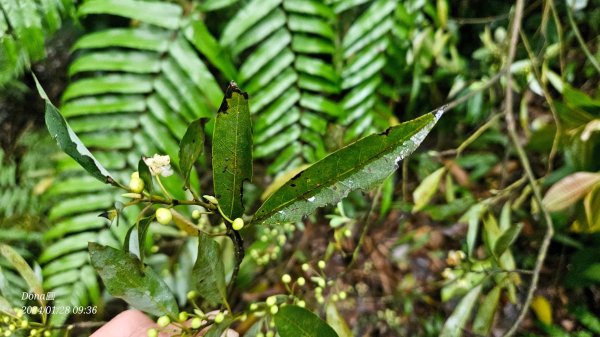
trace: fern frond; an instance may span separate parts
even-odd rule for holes
[[[181,7],[167,2],[151,2],[132,0],[88,0],[79,7],[79,15],[117,15],[131,20],[131,25],[126,27],[113,27],[84,35],[72,48],[78,54],[68,69],[73,81],[64,93],[61,111],[84,144],[89,147],[99,161],[122,181],[127,181],[130,173],[136,170],[140,156],[161,153],[170,154],[173,163],[178,163],[178,143],[190,121],[202,117],[210,117],[217,110],[223,95],[222,91],[201,55],[223,73],[235,76],[235,69],[201,21],[184,14]],[[124,226],[108,228],[98,216],[102,211],[112,208],[116,199],[115,192],[107,186],[92,180],[69,159],[64,157],[57,165],[61,173],[57,183],[49,190],[49,197],[59,199],[48,215],[55,225],[44,236],[52,243],[40,256],[46,287],[55,290],[59,298],[57,303],[74,305],[96,302],[99,295],[98,284],[87,258],[87,241],[94,241],[119,247],[128,228]],[[178,197],[184,197],[183,184],[179,177],[171,177],[163,181],[171,191],[180,191]],[[124,212],[131,224],[136,214]],[[66,317],[56,317],[58,323]],[[197,179],[193,179],[192,184],[197,186]]]
[[[334,120],[341,114],[334,97],[341,91],[338,73],[333,65],[336,48],[335,17],[333,10],[321,1],[311,0],[253,0],[244,5],[229,22],[221,35],[220,44],[229,49],[233,56],[242,59],[237,82],[251,94],[250,108],[255,117],[255,158],[277,158],[269,168],[270,173],[278,173],[305,162],[312,162],[324,156],[326,152],[323,140],[326,130],[327,120]]]
[[[69,16],[72,10],[73,0],[54,1],[40,0],[0,0],[0,87],[21,74],[25,68],[29,67],[32,62],[37,61],[45,57],[45,40],[61,26],[63,17]]]

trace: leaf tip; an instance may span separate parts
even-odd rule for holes
[[[49,99],[47,95],[39,81],[34,73],[32,71],[32,75],[35,82],[38,93],[43,100],[49,101]]]

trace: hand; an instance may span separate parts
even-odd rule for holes
[[[158,328],[157,324],[140,311],[136,310],[128,310],[119,314],[99,329],[93,333],[90,337],[147,337],[147,331],[152,328]],[[240,334],[228,328],[226,336],[229,337],[238,337]],[[170,333],[162,332],[158,337],[169,337]]]

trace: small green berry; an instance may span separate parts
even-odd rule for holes
[[[267,307],[268,306],[272,306],[276,304],[277,300],[278,299],[274,296],[269,296],[266,300]]]
[[[157,221],[162,224],[165,225],[169,224],[172,220],[172,214],[170,210],[166,208],[158,208],[155,213]]]
[[[191,327],[194,329],[198,329],[202,324],[202,320],[200,318],[196,317],[192,319],[191,323]]]
[[[195,219],[199,219],[201,215],[201,212],[198,210],[194,210],[192,213],[192,218]]]
[[[277,314],[279,309],[278,310],[278,306],[274,306],[270,307],[270,313],[273,315]]]
[[[170,318],[167,316],[160,316],[157,321],[157,325],[160,327],[166,327],[170,322]]]
[[[305,277],[299,277],[297,280],[297,284],[300,286],[304,286],[306,282],[307,281],[303,278]]]
[[[301,300],[297,302],[297,306],[302,307],[300,308],[305,308],[306,304],[304,300]]]
[[[242,218],[237,218],[235,219],[234,219],[232,224],[232,228],[237,231],[241,230],[244,226],[244,222]]]
[[[144,189],[144,182],[139,176],[138,172],[134,172],[131,176],[131,179],[129,183],[129,187],[132,192],[137,193],[141,193]]]
[[[181,322],[183,322],[187,320],[189,316],[190,315],[186,312],[180,312],[178,317],[178,321]]]
[[[147,330],[147,337],[158,337],[158,331],[156,329],[152,328],[152,329]]]
[[[284,274],[281,279],[283,283],[287,284],[291,282],[291,276],[288,274]]]
[[[258,305],[256,303],[252,303],[249,308],[251,312],[252,311],[256,311],[258,309]]]
[[[217,324],[221,323],[221,321],[222,323],[225,317],[223,313],[222,312],[218,312],[214,318],[214,322]]]
[[[308,271],[310,267],[309,266],[307,263],[303,263],[305,264],[302,264],[301,269],[306,272],[307,271]]]
[[[331,298],[333,302],[337,302],[339,299],[339,295],[335,294],[334,293],[331,297]]]
[[[341,291],[339,294],[339,298],[342,300],[346,299],[347,297],[347,293],[345,291]]]
[[[319,261],[318,262],[318,266],[320,269],[324,269],[326,266],[326,265],[325,261],[321,260]]]
[[[51,336],[51,332],[49,330],[45,330],[47,331],[43,331],[45,332],[43,333],[44,337],[49,337]]]
[[[193,291],[189,291],[186,296],[188,300],[192,300],[196,298],[198,295],[198,293],[196,291],[192,290]]]
[[[275,336],[274,332],[270,330],[269,332],[268,330],[265,337],[273,337]]]

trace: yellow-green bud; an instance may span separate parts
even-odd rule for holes
[[[196,298],[198,295],[198,293],[196,291],[192,290],[193,291],[189,291],[186,296],[188,300],[192,300]]]
[[[304,286],[306,282],[304,278],[303,277],[299,277],[297,280],[297,284],[300,286]]]
[[[306,272],[307,271],[309,270],[309,265],[307,263],[303,263],[305,264],[302,264],[301,269]]]
[[[143,191],[144,187],[144,182],[141,178],[140,180],[139,173],[135,172],[131,175],[131,179],[129,183],[129,187],[132,192],[136,193],[140,193]]]
[[[186,312],[180,312],[178,317],[178,321],[181,322],[183,322],[187,320],[189,316],[190,315]]]
[[[47,330],[46,331],[45,330],[43,334],[44,336],[45,337],[50,337],[51,335],[51,331]]]
[[[249,308],[252,311],[254,311],[258,309],[258,305],[256,303],[252,303]]]
[[[147,330],[147,337],[158,337],[158,331],[156,329],[152,328],[152,329]]]
[[[265,337],[274,337],[275,335],[273,331],[269,330],[269,332],[268,330]]]
[[[216,205],[218,204],[218,200],[213,196],[207,195],[203,195],[203,198],[207,200],[210,203]]]
[[[276,304],[277,300],[278,299],[274,296],[269,296],[266,300],[267,307],[268,306],[272,306]]]
[[[291,282],[291,276],[288,274],[284,274],[281,279],[283,283],[287,284]]]
[[[339,298],[342,300],[346,299],[347,297],[347,293],[345,291],[341,291],[339,294]]]
[[[28,327],[29,326],[29,322],[26,320],[22,320],[20,323],[20,328],[23,328],[24,329]]]
[[[224,318],[225,318],[223,313],[222,312],[218,312],[214,318],[214,322],[217,324],[221,323],[222,321],[223,323]]]
[[[274,306],[270,307],[270,313],[273,315],[277,314],[279,309],[278,310],[278,306]]]
[[[198,210],[194,210],[192,213],[192,218],[195,219],[199,219],[201,215],[200,211]]]
[[[166,208],[158,208],[155,213],[157,221],[162,224],[165,225],[169,224],[172,220],[172,214],[170,210]]]
[[[302,308],[303,308],[307,305],[306,304],[304,300],[301,300],[297,302],[297,305]]]
[[[160,327],[166,327],[170,322],[170,318],[167,316],[160,316],[157,321],[157,325]]]
[[[191,327],[194,329],[198,329],[202,324],[202,320],[200,318],[196,317],[192,319],[191,323]]]
[[[234,219],[232,224],[232,228],[237,231],[241,230],[244,226],[244,222],[242,218],[237,218],[235,219]]]
[[[33,330],[30,330],[30,336],[36,336],[38,333],[39,332],[35,329],[31,329]]]
[[[320,269],[324,269],[326,266],[326,265],[325,261],[321,260],[319,261],[318,262],[318,266]]]

